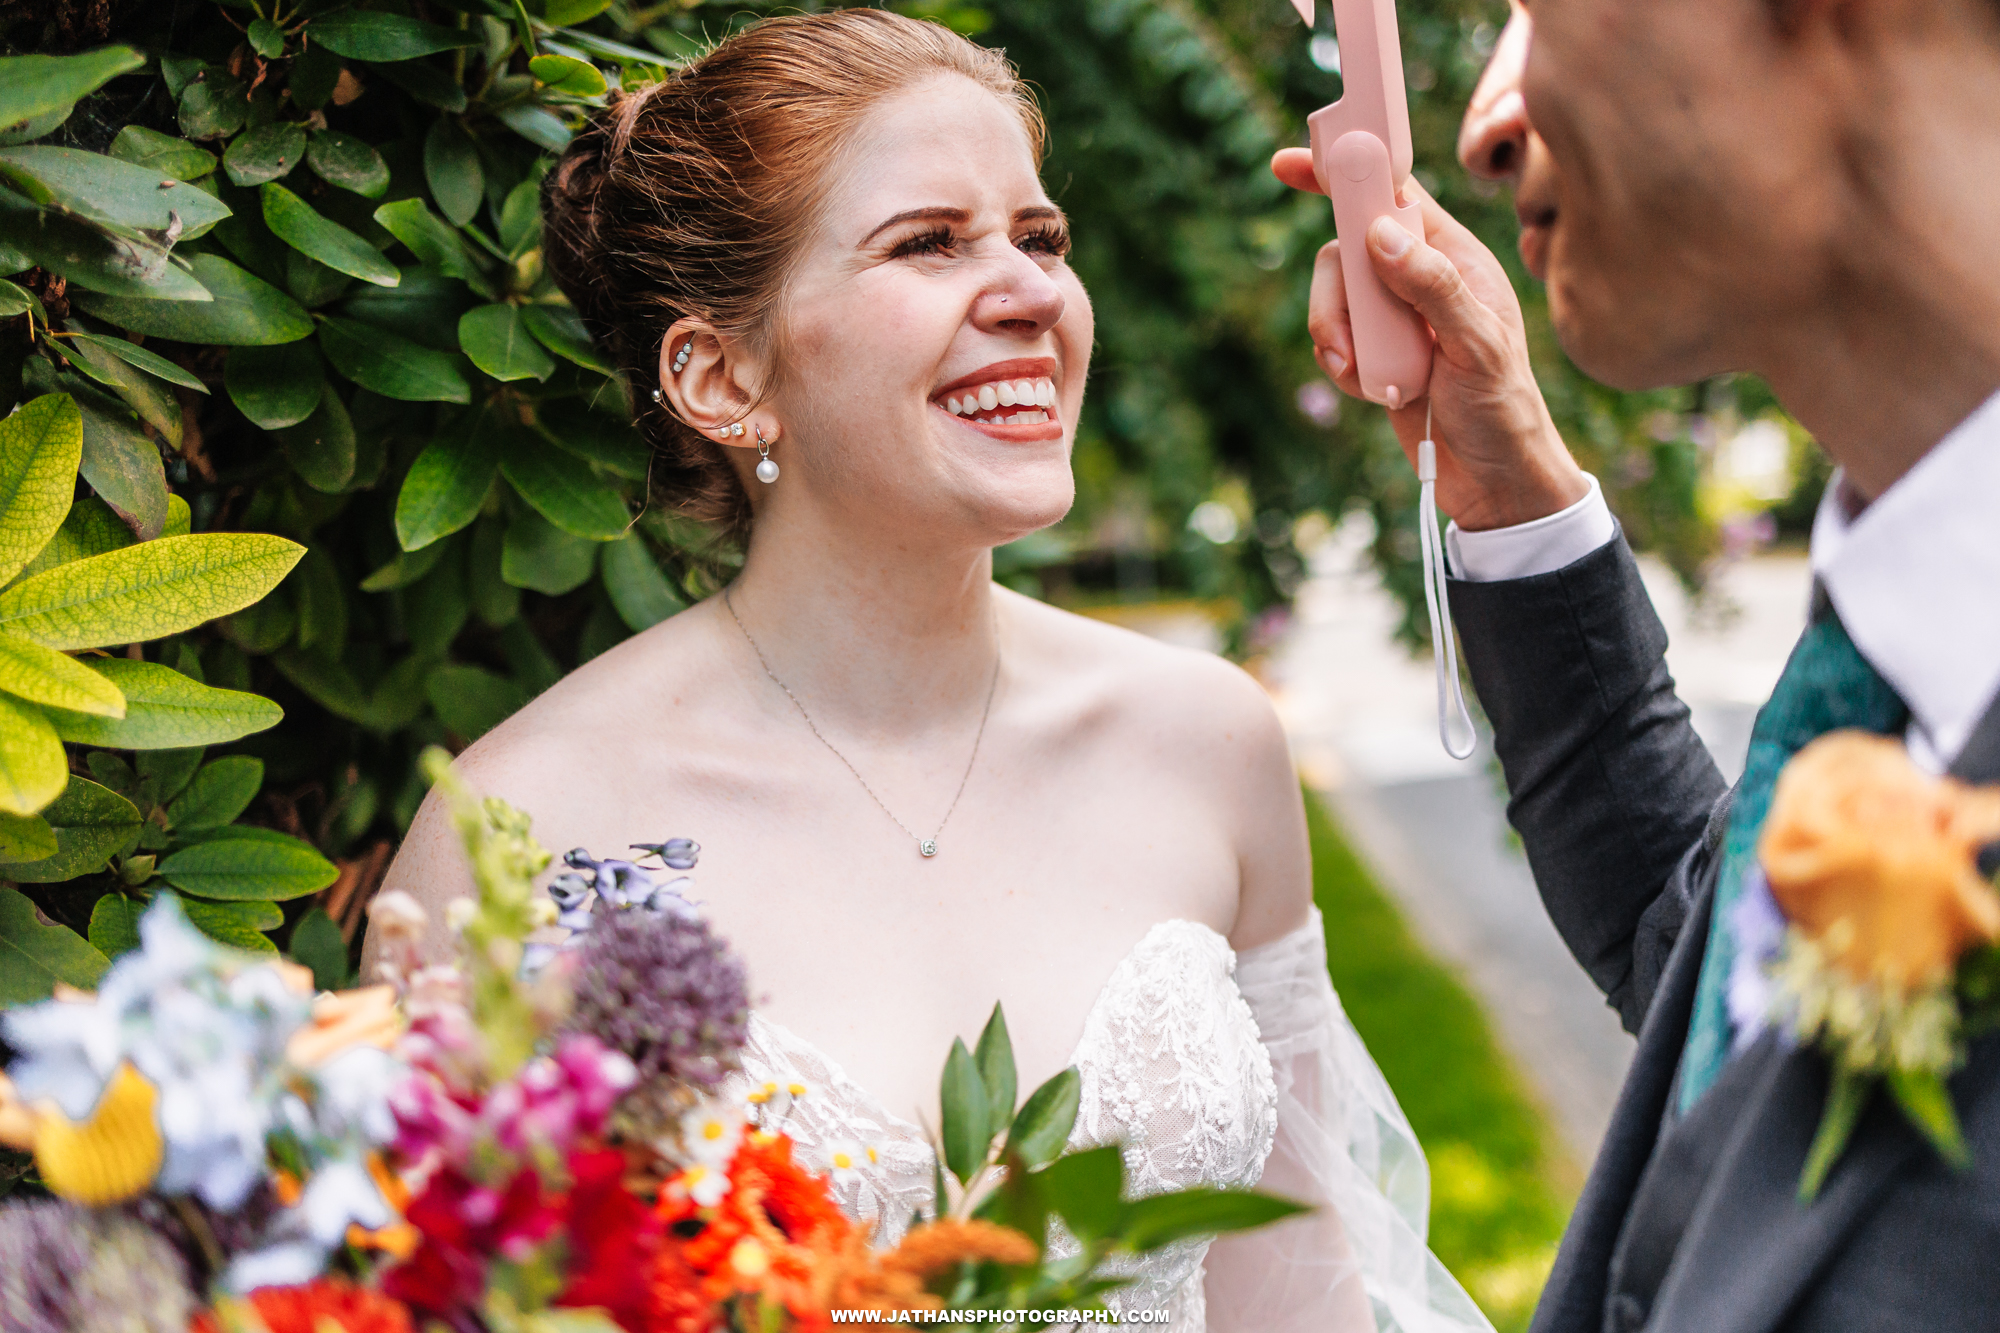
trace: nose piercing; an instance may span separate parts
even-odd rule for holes
[[[766,440],[760,426],[755,434],[761,459],[755,470],[758,480],[767,485],[775,482],[780,474],[779,465],[770,459],[770,443]]]

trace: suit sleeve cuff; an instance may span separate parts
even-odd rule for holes
[[[1505,581],[1552,573],[1565,568],[1610,543],[1618,530],[1597,478],[1591,474],[1588,494],[1563,511],[1518,526],[1473,532],[1462,531],[1455,522],[1448,526],[1445,542],[1453,571],[1459,579],[1480,583]]]

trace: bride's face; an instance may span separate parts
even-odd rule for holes
[[[783,425],[782,480],[765,496],[758,522],[782,517],[787,483],[811,501],[863,519],[883,518],[897,537],[982,547],[1001,544],[1061,519],[1074,499],[1069,457],[1087,373],[1093,326],[1089,300],[1067,261],[1067,223],[1042,189],[1026,132],[1012,107],[966,78],[948,74],[878,104],[838,162],[820,223],[798,260],[783,312],[782,362],[768,406]]]

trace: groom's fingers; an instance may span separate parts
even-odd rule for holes
[[[1281,182],[1295,189],[1312,193],[1325,194],[1316,176],[1310,149],[1293,147],[1281,149],[1275,153],[1270,165],[1273,173]]]
[[[1376,219],[1366,237],[1371,260],[1386,286],[1422,314],[1436,332],[1442,355],[1467,369],[1497,370],[1505,352],[1504,329],[1496,313],[1478,299],[1456,264],[1440,248],[1424,243],[1387,216]]]
[[[1362,396],[1359,380],[1354,370],[1353,339],[1339,241],[1323,246],[1316,257],[1309,299],[1308,329],[1320,367],[1343,393],[1356,397]]]

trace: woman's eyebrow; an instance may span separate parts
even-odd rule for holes
[[[1067,226],[1067,219],[1060,210],[1052,206],[1035,206],[1018,210],[1014,215],[1014,221],[1018,223],[1028,221],[1051,220]]]
[[[865,246],[883,231],[899,224],[911,221],[931,221],[948,222],[960,225],[968,224],[972,216],[967,210],[943,206],[930,206],[903,211],[885,220],[864,238],[860,245]]]

